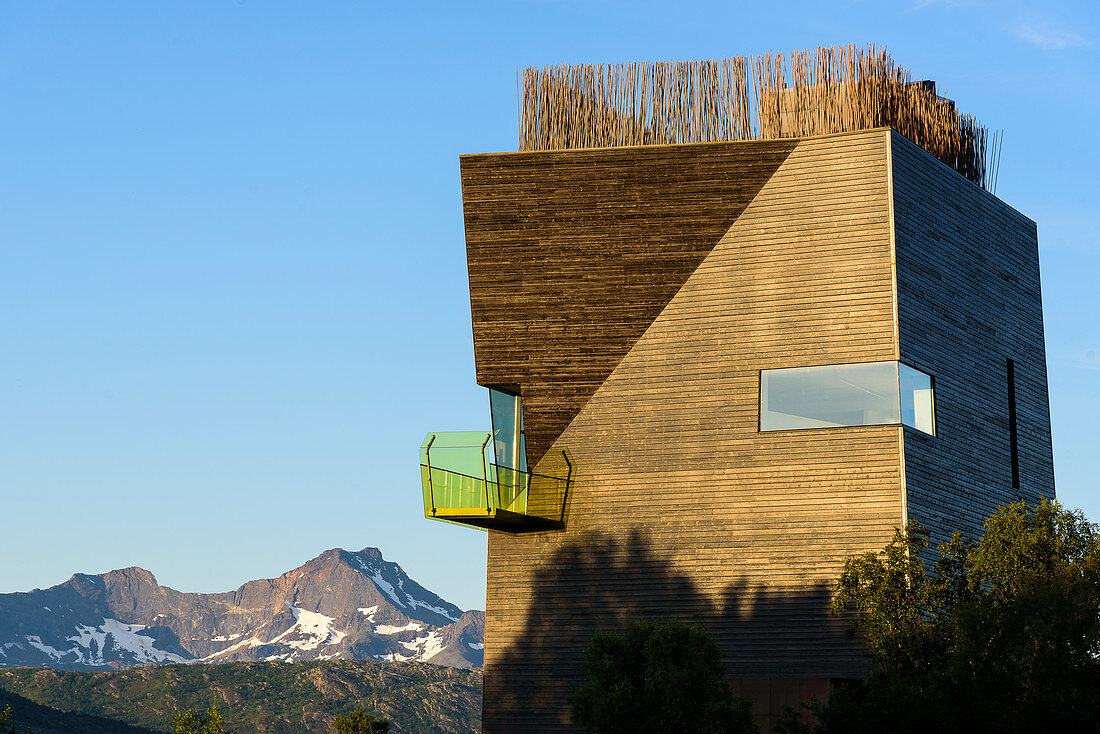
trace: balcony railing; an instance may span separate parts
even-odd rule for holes
[[[567,456],[563,455],[568,471],[565,478],[516,470],[493,462],[492,434],[488,432],[449,432],[428,434],[421,446],[421,470],[425,517],[483,528],[520,532],[548,529],[562,525],[565,498],[572,472]]]

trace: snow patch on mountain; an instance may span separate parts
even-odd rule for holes
[[[383,578],[381,571],[373,567],[367,563],[357,554],[351,554],[351,556],[364,573],[368,575],[377,587],[389,597],[393,602],[402,607],[406,606],[398,596],[394,587],[390,582]]]
[[[413,608],[419,606],[436,613],[454,622],[459,621],[459,616],[455,616],[442,608],[430,605],[420,600],[414,598],[410,595],[406,593],[406,596]]]
[[[378,660],[393,662],[403,662],[413,660],[416,658],[416,654],[406,655],[398,653],[390,653],[386,654],[382,654],[374,655],[373,657]]]
[[[156,648],[154,638],[137,633],[146,629],[146,625],[128,624],[108,617],[98,628],[79,624],[76,629],[77,635],[66,638],[79,646],[91,650],[93,642],[99,651],[101,661],[108,649],[113,649],[130,653],[137,664],[148,663],[185,662],[185,658]]]
[[[404,589],[404,581],[401,577],[397,577],[397,584],[401,591],[405,596],[410,606],[414,609],[419,606],[436,613],[454,622],[458,621],[459,617],[454,616],[446,610],[440,607],[436,607],[414,597]]]
[[[26,635],[25,639],[30,645],[57,662],[77,662],[89,665],[104,665],[107,661],[109,652],[116,651],[120,657],[125,656],[134,664],[158,663],[182,663],[188,660],[176,654],[157,649],[153,637],[139,634],[147,626],[124,623],[116,619],[106,618],[101,625],[95,626],[80,624],[75,627],[75,635],[67,637],[65,641],[76,643],[67,649],[61,650],[44,643],[38,635]],[[4,646],[9,648],[12,642]]]
[[[405,631],[418,631],[424,627],[423,624],[416,622],[411,622],[401,627],[386,625],[378,625],[373,628],[373,631],[378,634],[389,635],[396,634]]]
[[[302,650],[313,650],[323,644],[330,645],[337,644],[347,635],[343,632],[335,629],[332,625],[334,618],[319,613],[307,611],[286,603],[297,621],[288,629],[270,642],[275,643],[296,632],[306,636],[307,640],[289,640],[283,644]]]
[[[358,611],[363,614],[366,618],[368,622],[373,624],[374,620],[374,616],[377,611],[379,607],[377,605],[370,607],[362,607],[358,608]]]
[[[69,651],[62,652],[51,646],[43,643],[40,637],[36,635],[28,635],[24,637],[30,645],[53,658],[60,661]]]
[[[375,563],[375,559],[370,557],[364,559],[360,553],[349,554],[359,568],[367,575],[380,591],[386,595],[394,604],[402,608],[415,611],[418,607],[431,612],[453,622],[457,622],[461,614],[460,610],[448,609],[417,598],[404,587],[406,576],[397,564],[380,561],[381,568]],[[386,579],[388,574],[393,580]]]
[[[257,647],[266,644],[254,636],[250,638],[237,643],[220,651],[216,652],[201,659],[203,663],[226,655],[246,647]]]
[[[334,618],[315,612],[311,612],[286,603],[286,607],[290,610],[296,620],[289,628],[268,642],[255,635],[202,658],[203,663],[213,661],[244,649],[272,645],[280,645],[294,649],[284,653],[275,653],[264,658],[265,661],[289,661],[303,651],[313,651],[323,645],[338,645],[348,634],[333,627]],[[328,656],[316,655],[320,659],[329,659],[342,656],[340,651]],[[243,633],[237,633],[225,640],[242,636]],[[305,638],[286,639],[297,636]]]
[[[397,595],[394,586],[384,579],[379,571],[374,571],[370,577],[372,581],[398,605],[404,607],[405,605]]]
[[[443,650],[444,643],[440,635],[438,635],[436,630],[432,630],[426,635],[407,642],[405,641],[400,642],[401,645],[413,651],[413,658],[426,662]]]

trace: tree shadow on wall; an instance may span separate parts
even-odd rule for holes
[[[836,662],[825,653],[833,642],[851,651],[843,620],[828,618],[830,592],[823,584],[813,585],[795,592],[751,587],[742,579],[731,579],[719,594],[706,594],[684,573],[654,550],[642,533],[636,531],[625,537],[592,532],[563,546],[534,572],[532,603],[519,639],[485,669],[483,731],[488,734],[577,731],[569,723],[569,695],[588,680],[583,665],[584,649],[595,633],[621,631],[628,622],[643,620],[686,622],[711,634],[721,648],[728,675],[732,678],[805,678],[836,676]],[[734,686],[742,696],[762,702],[758,692]],[[858,671],[862,664],[857,653],[850,670]]]

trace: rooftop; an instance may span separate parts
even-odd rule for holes
[[[524,69],[520,94],[519,150],[530,151],[805,137],[890,126],[968,179],[990,191],[995,185],[1000,139],[970,115],[959,113],[953,101],[938,96],[934,81],[913,81],[909,70],[896,64],[883,48],[847,46],[810,50],[711,60],[563,65]]]

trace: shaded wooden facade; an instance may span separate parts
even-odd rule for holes
[[[905,452],[908,517],[930,528],[940,543],[956,528],[977,535],[991,505],[1055,496],[1036,230],[1035,223],[993,196],[948,173],[902,135],[891,136],[897,265],[899,340],[901,360],[936,376],[937,403],[942,406],[935,438],[906,433]],[[1017,444],[1017,478],[1013,479],[1007,361],[1013,361]]]
[[[847,556],[882,547],[909,517],[945,532],[957,526],[971,531],[1001,501],[1054,495],[1034,224],[888,129],[803,139],[466,156],[461,161],[478,383],[517,390],[522,396],[529,462],[552,474],[563,450],[575,466],[562,529],[515,535],[493,532],[489,536],[484,732],[568,732],[568,693],[583,682],[582,650],[593,634],[638,618],[683,619],[714,633],[742,696],[755,700],[761,725],[803,697],[822,695],[828,679],[859,677],[865,654],[828,615],[829,587]],[[935,376],[938,436],[896,425],[759,432],[760,371],[764,369],[900,359]],[[1013,487],[1008,454],[1006,359],[1015,363],[1019,487]]]

